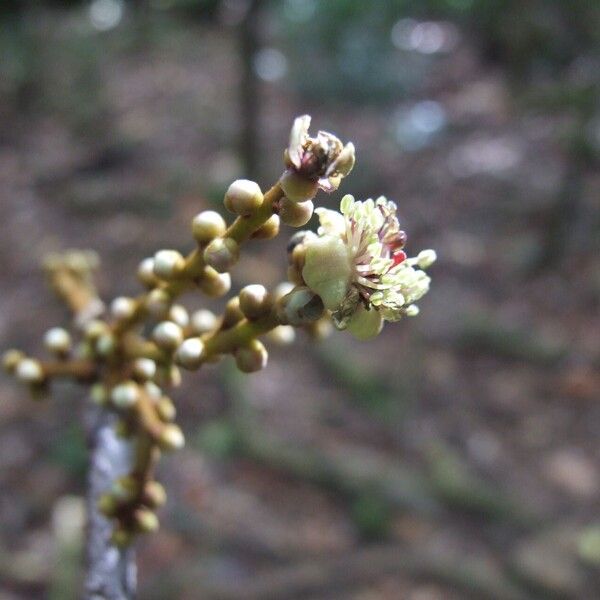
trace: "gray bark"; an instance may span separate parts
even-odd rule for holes
[[[129,443],[115,436],[113,427],[115,416],[100,408],[92,407],[88,415],[88,431],[89,461],[87,497],[86,570],[84,596],[84,600],[130,600],[135,597],[137,574],[134,548],[120,550],[111,544],[112,523],[97,510],[97,499],[110,489],[113,482],[116,478],[127,473],[131,465],[131,449]]]

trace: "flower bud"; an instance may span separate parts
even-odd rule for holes
[[[201,339],[197,337],[185,339],[175,353],[175,360],[177,364],[189,370],[194,370],[201,366],[204,349],[204,345]]]
[[[152,338],[157,345],[162,349],[168,351],[173,351],[183,342],[183,333],[181,327],[170,321],[163,321],[155,327],[152,333]]]
[[[273,214],[259,229],[252,234],[251,239],[271,239],[275,237],[279,232],[280,220],[279,215]]]
[[[146,308],[153,318],[163,318],[167,315],[172,302],[171,296],[165,291],[161,289],[155,289],[150,291],[146,299]]]
[[[7,373],[12,374],[14,373],[17,367],[18,363],[22,361],[25,357],[24,353],[18,350],[14,349],[10,349],[3,354],[2,359],[3,368]]]
[[[272,298],[264,286],[258,284],[254,284],[243,287],[239,294],[239,307],[244,316],[249,319],[256,319],[266,314],[270,311],[273,304]]]
[[[268,332],[267,337],[269,340],[279,345],[289,345],[294,341],[296,336],[295,331],[293,327],[289,325],[281,325]]]
[[[162,391],[158,385],[152,381],[148,381],[144,383],[143,388],[147,395],[151,398],[155,400],[159,400],[162,396]]]
[[[156,406],[156,410],[160,419],[164,422],[171,422],[175,420],[176,416],[176,410],[175,406],[171,400],[167,397],[163,397],[157,401]]]
[[[231,238],[216,238],[209,243],[206,247],[203,255],[205,263],[221,273],[229,271],[234,264],[239,260],[239,246],[236,241]]]
[[[181,275],[185,267],[185,259],[178,251],[172,250],[159,250],[154,257],[154,273],[158,278],[166,280],[171,280]]]
[[[109,331],[108,325],[103,321],[95,319],[86,323],[84,330],[84,335],[86,339],[91,342],[95,342],[101,335]]]
[[[180,369],[176,365],[171,365],[169,369],[167,370],[165,378],[166,385],[172,387],[179,387],[182,382],[182,378]]]
[[[158,530],[159,526],[159,522],[155,513],[146,508],[137,508],[133,514],[133,519],[137,530],[141,533],[149,533]]]
[[[134,536],[133,532],[130,531],[119,525],[112,533],[110,541],[115,546],[122,549],[128,547],[132,543]]]
[[[99,336],[95,344],[95,350],[97,354],[101,357],[106,358],[110,356],[115,353],[116,347],[116,341],[113,335],[107,332]]]
[[[114,387],[111,392],[111,401],[116,408],[123,409],[128,409],[134,406],[139,401],[139,390],[137,384],[132,381],[128,381]]]
[[[157,367],[155,361],[151,359],[147,358],[139,358],[134,361],[133,366],[133,374],[135,378],[141,381],[147,381],[153,379],[156,374]]]
[[[307,200],[299,202],[295,202],[286,197],[281,200],[279,207],[279,215],[282,222],[290,226],[297,227],[304,226],[311,218],[313,213],[314,207],[312,200]]]
[[[229,187],[225,195],[224,200],[225,207],[231,212],[243,216],[247,216],[252,214],[262,205],[264,198],[262,193],[258,184],[252,181],[243,179],[240,179],[233,182]]]
[[[309,179],[299,174],[291,169],[287,169],[280,178],[279,183],[284,193],[286,198],[293,202],[302,202],[312,200],[318,191],[318,181]]]
[[[211,267],[207,265],[198,281],[198,285],[203,292],[210,297],[220,297],[228,293],[231,287],[231,278],[229,273],[219,273]]]
[[[384,324],[383,319],[379,311],[372,308],[368,310],[360,303],[357,309],[350,319],[347,324],[347,330],[360,340],[367,340],[376,337],[381,331]]]
[[[203,211],[194,217],[192,224],[192,235],[199,244],[204,244],[218,237],[222,237],[226,230],[226,225],[225,221],[221,215],[215,211]]]
[[[158,481],[147,481],[143,489],[142,502],[150,508],[157,508],[165,504],[167,498],[165,489]]]
[[[102,383],[96,383],[91,386],[90,391],[90,398],[93,403],[102,406],[106,405],[108,402],[110,397],[107,389]]]
[[[323,303],[320,297],[307,287],[298,287],[279,301],[277,305],[278,315],[282,323],[297,326],[312,322],[320,318],[323,313],[324,309]]]
[[[327,235],[310,240],[306,245],[305,262],[302,272],[302,276],[308,287],[321,297],[326,308],[330,310],[334,310],[341,305],[346,296],[352,272],[352,267],[347,247],[339,237]]]
[[[404,313],[406,316],[411,317],[417,316],[419,314],[420,310],[418,306],[414,304],[411,304],[405,308]]]
[[[246,373],[256,372],[266,367],[268,359],[268,354],[266,349],[262,343],[258,340],[254,338],[248,345],[238,348],[234,354],[237,366],[242,371]]]
[[[437,257],[436,252],[432,249],[427,249],[420,252],[417,256],[417,262],[418,266],[422,269],[426,269],[430,266],[436,261]]]
[[[113,495],[109,493],[105,493],[100,496],[97,503],[97,507],[100,512],[105,516],[109,518],[115,516],[118,511],[119,507],[118,503]]]
[[[163,450],[168,451],[180,449],[185,445],[185,438],[180,428],[174,424],[167,424],[163,429],[158,440],[158,442]]]
[[[189,322],[189,315],[186,308],[181,305],[174,304],[169,311],[167,320],[174,322],[182,328],[188,327]]]
[[[72,345],[71,336],[64,328],[56,327],[47,331],[44,336],[44,344],[48,350],[54,354],[64,357],[70,352]]]
[[[154,258],[148,257],[141,261],[138,267],[137,274],[138,279],[144,286],[148,288],[152,288],[158,285],[159,281],[154,272]]]
[[[131,501],[138,495],[140,488],[140,481],[131,475],[124,475],[115,480],[112,485],[111,492],[112,495],[118,503],[123,504]]]
[[[217,327],[218,319],[214,313],[206,309],[200,309],[192,314],[190,324],[193,334],[200,335],[213,331]]]
[[[227,329],[232,327],[243,319],[244,319],[244,314],[240,308],[240,301],[238,296],[234,296],[226,304],[221,324],[221,329]]]
[[[18,380],[24,383],[31,384],[36,384],[41,383],[44,379],[44,374],[43,369],[39,361],[29,358],[24,358],[16,364],[15,375]]]
[[[118,321],[125,321],[129,319],[134,315],[137,305],[134,299],[127,297],[116,297],[110,305],[110,311],[113,317]]]

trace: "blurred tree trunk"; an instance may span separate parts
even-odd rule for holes
[[[88,443],[90,454],[88,477],[87,506],[88,521],[86,535],[86,570],[84,600],[129,600],[135,597],[137,573],[134,548],[121,550],[111,544],[112,523],[97,510],[97,503],[100,496],[110,490],[114,480],[128,472],[131,464],[130,445],[124,440],[117,437],[114,430],[115,417],[102,408],[93,407],[88,415]]]
[[[259,47],[260,0],[249,0],[247,11],[239,27],[239,45],[242,69],[239,93],[241,125],[241,133],[239,143],[239,153],[243,162],[245,177],[254,180],[259,179],[259,170],[260,166],[259,155],[260,146],[259,133],[259,83],[253,68],[253,59]]]

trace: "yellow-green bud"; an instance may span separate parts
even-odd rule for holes
[[[166,385],[173,387],[179,387],[182,382],[182,377],[180,369],[176,365],[171,365],[166,374]]]
[[[270,311],[273,304],[272,298],[264,286],[257,284],[254,284],[243,287],[239,294],[239,307],[244,316],[249,319],[256,319],[266,314]]]
[[[311,239],[305,246],[304,266],[302,272],[302,276],[308,287],[321,297],[326,308],[330,310],[334,310],[341,305],[345,298],[347,293],[352,273],[352,266],[347,247],[339,237],[328,236]]]
[[[244,314],[240,308],[240,301],[238,296],[234,296],[226,304],[221,325],[221,329],[226,329],[232,327],[244,318]]]
[[[141,381],[145,381],[153,379],[156,374],[157,367],[155,361],[151,359],[147,358],[139,358],[134,361],[133,366],[133,373],[134,377]]]
[[[151,508],[157,508],[165,504],[167,497],[165,489],[158,481],[149,481],[144,485],[142,500],[144,504]]]
[[[373,308],[368,310],[360,303],[357,309],[348,322],[347,326],[347,330],[360,340],[367,340],[376,337],[382,330],[384,323],[383,319],[379,311]]]
[[[156,406],[156,410],[161,420],[168,423],[174,421],[176,417],[176,410],[175,406],[171,400],[167,397],[163,397],[157,401]]]
[[[151,381],[147,381],[143,386],[145,391],[151,399],[157,400],[162,397],[162,391],[159,386],[155,383]]]
[[[171,296],[165,291],[161,289],[155,289],[150,291],[146,299],[146,307],[149,313],[155,318],[163,318],[168,314],[172,301]]]
[[[134,299],[127,297],[116,297],[110,305],[110,312],[115,319],[119,321],[125,321],[131,318],[135,312],[136,308],[136,302]]]
[[[183,342],[183,335],[182,328],[178,325],[170,321],[163,321],[156,326],[152,332],[152,338],[159,347],[167,351],[173,351]]]
[[[129,502],[135,498],[139,492],[140,488],[140,481],[131,475],[125,475],[115,480],[111,488],[111,493],[116,500],[120,504]]]
[[[191,328],[194,334],[201,335],[212,331],[217,327],[218,319],[214,313],[206,309],[200,309],[192,314],[191,319]]]
[[[95,344],[95,350],[98,355],[105,358],[111,356],[115,352],[116,348],[116,341],[113,335],[107,332],[99,336]]]
[[[134,406],[139,401],[139,392],[138,385],[132,381],[128,381],[114,387],[111,392],[111,401],[116,408],[123,409],[128,409]]]
[[[174,424],[167,424],[161,433],[158,441],[162,449],[167,451],[181,449],[185,443],[185,438],[180,428]]]
[[[225,195],[224,200],[225,207],[230,211],[241,216],[247,216],[252,214],[262,205],[264,198],[260,188],[257,183],[249,180],[241,179],[233,182],[229,187]]]
[[[418,266],[422,269],[426,269],[430,266],[436,261],[437,257],[436,252],[432,249],[427,249],[420,252],[417,256],[417,262]]]
[[[69,353],[72,347],[72,341],[69,332],[63,328],[59,327],[55,327],[47,331],[44,336],[44,344],[49,351],[56,355],[64,357]]]
[[[267,240],[276,237],[279,232],[280,223],[280,219],[278,215],[273,214],[260,228],[251,235],[251,238],[256,239],[263,239]]]
[[[107,389],[102,383],[96,383],[90,387],[90,398],[93,403],[102,406],[106,405],[108,402],[110,397]]]
[[[36,384],[41,383],[44,379],[44,374],[43,369],[39,361],[29,358],[24,358],[16,364],[15,372],[16,378],[23,383],[32,384]]]
[[[204,244],[218,237],[220,237],[226,232],[226,225],[225,221],[221,215],[215,211],[203,211],[194,217],[192,224],[192,235],[199,244]]]
[[[85,325],[84,332],[85,338],[89,341],[93,342],[97,340],[102,334],[107,333],[109,329],[107,323],[97,319],[93,319],[95,320],[90,321]]]
[[[169,311],[168,316],[168,320],[173,322],[182,328],[188,327],[189,321],[189,315],[186,308],[182,305],[174,304]]]
[[[141,261],[138,267],[137,274],[139,281],[147,288],[152,288],[158,285],[159,281],[154,272],[154,260],[151,256]]]
[[[120,526],[114,530],[111,536],[111,543],[118,548],[125,548],[131,544],[135,535],[130,531]]]
[[[294,328],[289,325],[281,325],[271,330],[267,335],[268,339],[273,342],[279,345],[288,345],[292,343],[295,339],[296,334]]]
[[[407,306],[405,310],[405,315],[409,317],[413,317],[418,315],[420,311],[419,307],[414,304],[410,304],[412,305]]]
[[[201,339],[197,337],[193,337],[185,340],[183,342],[178,348],[175,354],[175,360],[177,364],[189,370],[195,370],[201,365],[203,361],[204,345]]]
[[[158,278],[166,280],[171,280],[181,275],[185,267],[185,259],[177,250],[159,250],[154,257],[154,273]]]
[[[239,260],[239,246],[235,240],[231,238],[216,238],[209,243],[206,247],[203,254],[205,263],[221,273],[229,271],[234,264]]]
[[[148,509],[144,508],[139,508],[134,511],[133,517],[135,524],[137,530],[142,533],[149,533],[158,530],[159,526],[159,521],[155,513]]]
[[[312,218],[314,207],[312,200],[307,200],[300,202],[295,202],[284,196],[280,203],[279,210],[279,215],[282,222],[290,226],[297,227],[303,226]]]
[[[211,267],[206,266],[198,283],[201,290],[210,297],[220,297],[228,293],[231,287],[231,278],[229,273],[219,273]]]
[[[258,340],[254,338],[248,345],[238,348],[234,353],[236,364],[240,370],[246,373],[256,372],[266,367],[268,360],[268,354],[266,349],[262,343]]]
[[[279,317],[282,323],[297,326],[306,324],[316,320],[322,316],[324,309],[323,303],[320,297],[307,287],[298,287],[279,301],[277,305],[277,309]]]
[[[2,361],[3,367],[7,373],[12,374],[14,373],[19,362],[20,362],[25,358],[25,354],[18,350],[14,349],[10,349],[5,352],[2,357]]]
[[[111,517],[115,516],[118,511],[119,505],[115,498],[112,494],[107,493],[100,496],[97,503],[98,510],[107,517]]]
[[[293,202],[302,202],[313,199],[318,190],[318,181],[309,179],[300,175],[292,169],[289,169],[284,172],[279,181],[281,187],[286,197]]]

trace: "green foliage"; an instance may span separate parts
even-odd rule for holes
[[[375,492],[365,492],[355,498],[352,504],[351,513],[352,519],[362,537],[369,540],[378,540],[386,537],[389,533],[391,521],[391,506],[382,497]]]
[[[210,421],[202,427],[197,437],[197,445],[201,450],[210,455],[220,458],[224,458],[232,456],[239,449],[240,443],[239,435],[232,423],[228,419]]]
[[[87,451],[84,434],[79,425],[74,423],[62,432],[60,436],[56,438],[54,443],[49,452],[50,459],[58,464],[73,476],[80,477],[84,477],[87,466]]]

